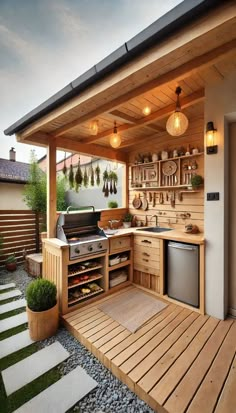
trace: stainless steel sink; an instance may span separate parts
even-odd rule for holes
[[[171,228],[154,227],[148,227],[146,228],[140,228],[135,230],[140,231],[145,231],[149,232],[158,233],[163,232],[170,231],[173,229]]]

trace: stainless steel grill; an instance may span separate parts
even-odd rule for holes
[[[97,223],[100,219],[100,212],[96,212],[93,210],[92,212],[88,211],[89,212],[64,213],[60,214],[57,223],[57,238],[65,242],[69,245],[70,255],[71,260],[79,258],[83,256],[94,254],[108,250],[108,240],[104,232],[98,227]]]

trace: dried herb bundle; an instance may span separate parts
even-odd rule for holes
[[[98,164],[97,165],[95,169],[96,179],[96,183],[98,187],[100,184],[100,168]]]
[[[87,168],[85,167],[84,175],[83,179],[84,187],[87,188],[89,183],[89,179],[87,171]]]
[[[70,166],[69,177],[69,181],[70,189],[73,189],[74,185],[74,173],[72,164],[72,162]]]
[[[77,193],[78,191],[81,186],[83,182],[83,176],[80,164],[80,158],[79,160],[76,173],[75,176],[75,189]]]

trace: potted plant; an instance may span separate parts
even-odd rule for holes
[[[197,175],[193,175],[191,179],[191,184],[194,190],[195,189],[196,189],[203,184],[203,180],[202,176],[195,174]]]
[[[46,279],[42,279],[38,278],[30,283],[27,288],[26,293],[28,323],[29,329],[29,333],[32,340],[37,341],[45,339],[55,334],[58,328],[59,320],[59,314],[57,298],[57,289],[55,284],[50,281]]]
[[[128,213],[126,213],[123,220],[123,224],[124,228],[129,228],[131,227],[131,223],[133,218],[132,214]]]
[[[117,208],[118,207],[118,203],[115,201],[109,201],[108,204],[108,208]]]
[[[8,271],[12,272],[16,270],[17,266],[17,261],[15,255],[16,254],[12,254],[9,256],[8,257],[5,262],[5,266]]]

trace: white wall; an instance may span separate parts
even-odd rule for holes
[[[25,203],[23,201],[23,196],[24,184],[10,183],[0,182],[0,210],[24,210],[29,209]]]
[[[220,192],[220,201],[207,201],[205,196],[205,227],[206,249],[206,279],[205,283],[206,299],[206,310],[207,314],[223,319],[227,313],[228,301],[228,292],[227,288],[228,282],[228,250],[227,246],[228,240],[228,221],[227,217],[228,209],[228,128],[228,120],[235,111],[236,114],[236,71],[219,83],[211,86],[207,86],[205,93],[206,98],[205,103],[205,124],[209,121],[213,121],[217,131],[218,154],[214,155],[205,155],[205,194],[208,192]]]

